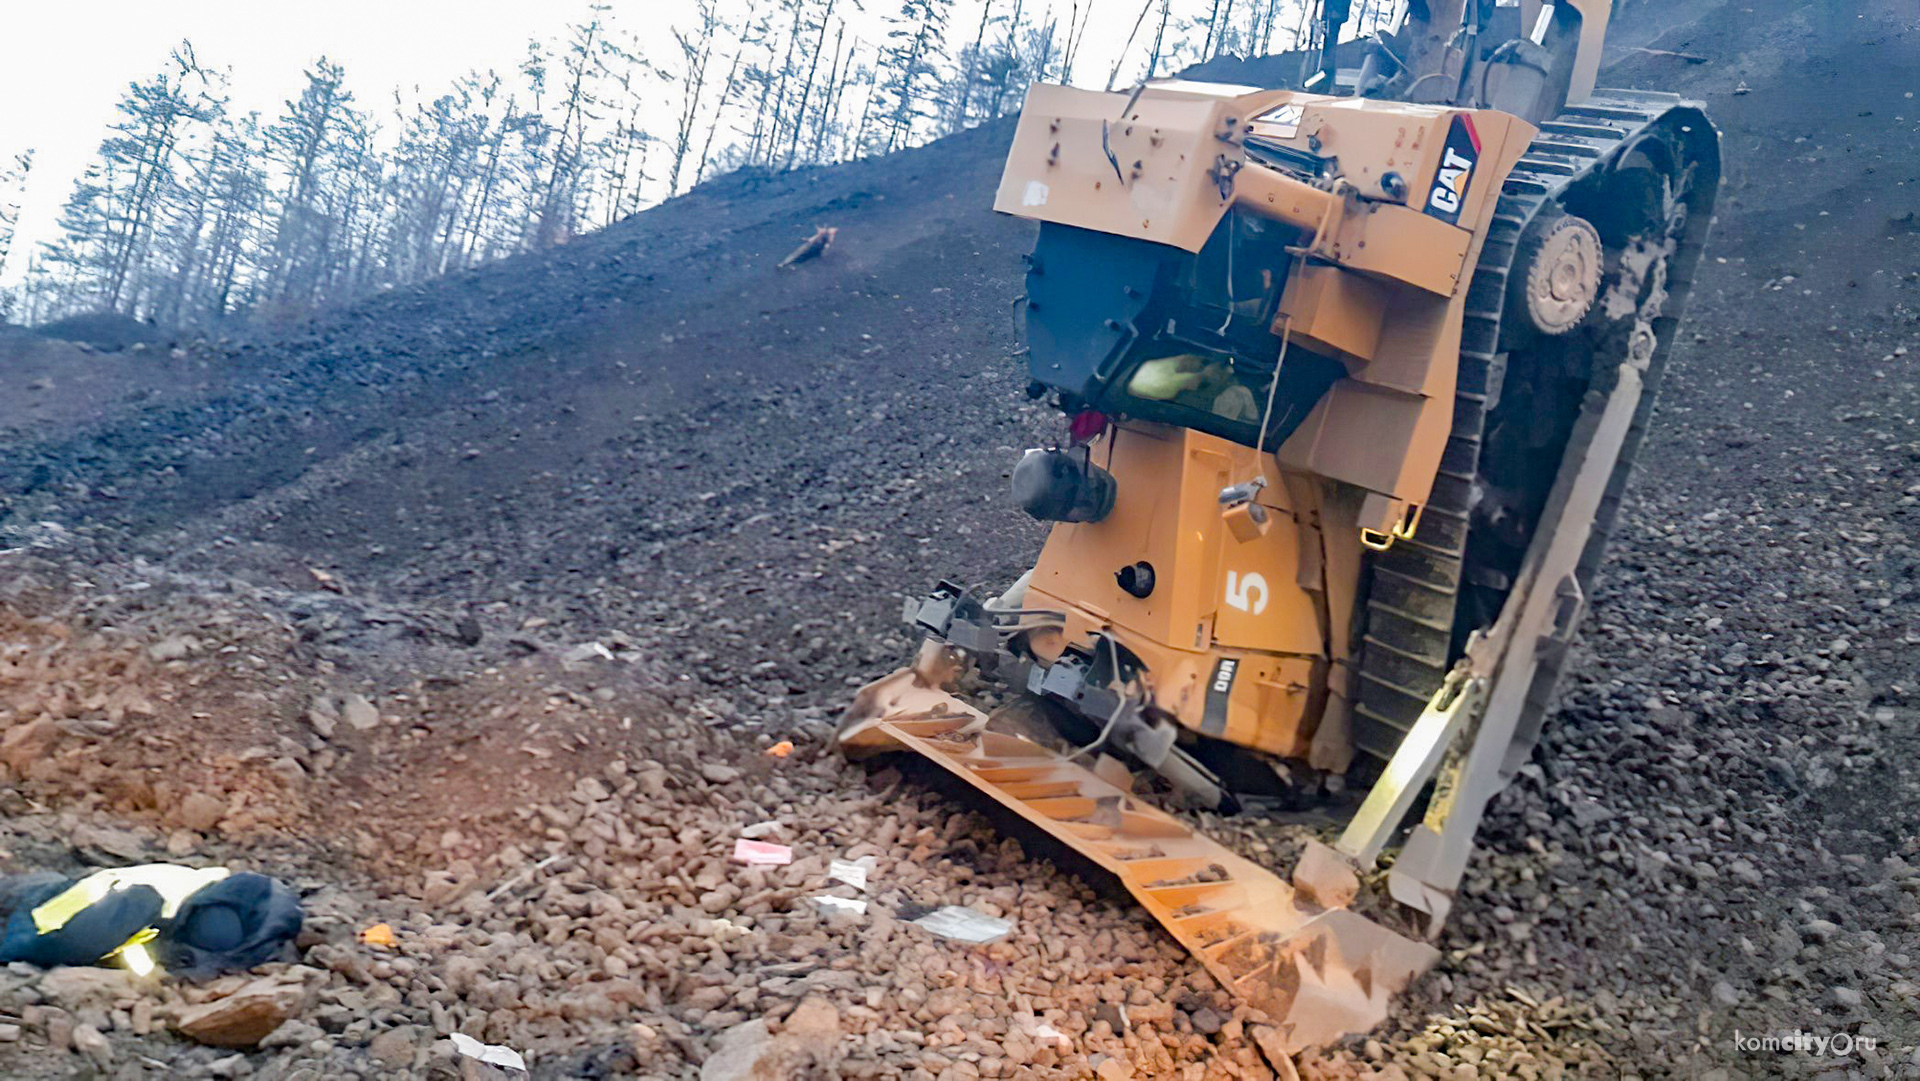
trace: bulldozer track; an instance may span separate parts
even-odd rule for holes
[[[1512,357],[1501,351],[1502,322],[1515,260],[1530,223],[1575,185],[1614,165],[1644,135],[1656,133],[1678,138],[1695,124],[1707,127],[1706,117],[1675,94],[1604,89],[1545,124],[1506,180],[1469,289],[1456,388],[1453,426],[1432,492],[1414,536],[1370,556],[1363,637],[1359,646],[1353,734],[1357,748],[1382,760],[1389,759],[1455,663],[1455,614],[1469,567],[1467,548],[1487,423]],[[1614,468],[1576,575],[1585,588],[1603,555],[1650,419],[1666,360],[1704,244],[1711,214],[1697,214],[1687,225],[1667,266],[1668,302],[1654,322],[1657,343],[1645,374],[1645,390],[1620,457]],[[1564,650],[1545,649],[1518,731],[1529,748],[1544,719],[1564,664]]]

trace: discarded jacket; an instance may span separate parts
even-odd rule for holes
[[[161,967],[175,975],[194,979],[249,968],[269,960],[299,932],[304,915],[292,891],[274,879],[254,873],[233,874],[225,868],[195,869],[166,863],[103,870],[79,879],[42,875],[15,880],[0,892],[13,907],[0,934],[0,964],[23,961],[46,967],[116,961],[140,975]]]

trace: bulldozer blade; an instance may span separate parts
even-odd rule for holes
[[[933,761],[1108,872],[1230,992],[1268,1015],[1288,1055],[1372,1028],[1384,1019],[1391,997],[1437,962],[1439,952],[1338,905],[1353,894],[1296,877],[1298,887],[1226,848],[1076,762],[1022,737],[986,730],[984,714],[903,669],[862,689],[842,729],[842,749],[861,756],[892,750],[911,751]]]
[[[924,652],[922,660],[862,686],[843,715],[836,739],[843,753],[854,759],[898,748],[896,739],[877,728],[882,720],[961,720],[954,730],[972,732],[984,729],[987,716],[941,689],[940,673],[930,672]]]

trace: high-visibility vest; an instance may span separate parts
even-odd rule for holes
[[[108,897],[112,892],[137,886],[151,887],[162,899],[161,919],[171,919],[186,899],[204,887],[228,877],[231,871],[223,867],[198,869],[169,864],[147,864],[99,871],[80,880],[72,886],[37,906],[30,913],[38,934],[54,933],[82,911]],[[145,947],[159,932],[148,926],[106,956],[119,958],[138,976],[153,971],[154,962]]]

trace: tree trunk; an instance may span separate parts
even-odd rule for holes
[[[797,151],[814,78],[817,72],[817,62],[824,47],[827,28],[836,0],[825,0],[817,39],[813,50],[793,124],[790,141],[783,169],[791,171]]]
[[[971,91],[977,78],[982,45],[992,6],[992,0],[983,0],[982,14],[972,49],[967,58],[967,66],[962,78],[962,94],[956,110],[954,130],[962,130],[966,127],[971,99]]]

